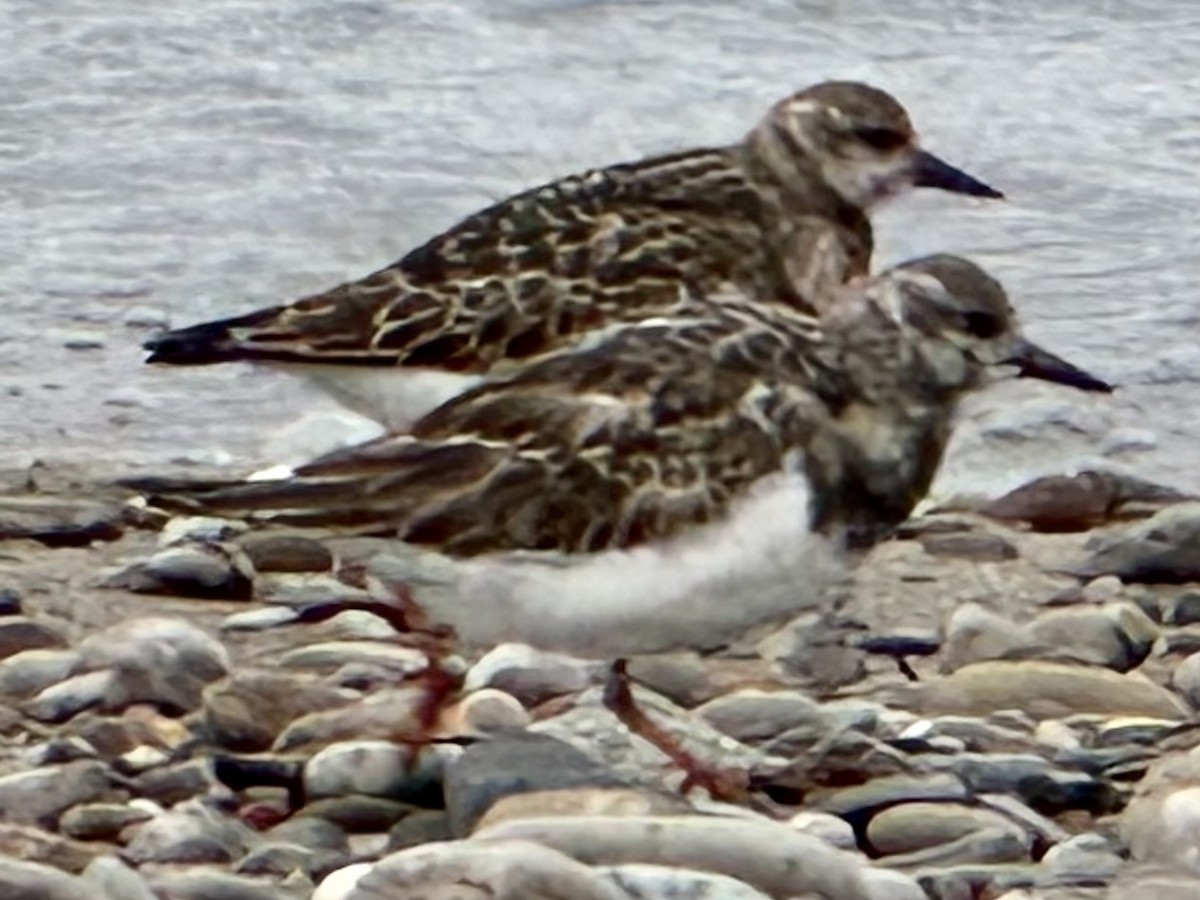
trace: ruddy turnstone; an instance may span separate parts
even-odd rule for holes
[[[916,185],[987,198],[1002,194],[920,148],[908,115],[896,100],[880,89],[853,82],[823,82],[779,101],[740,144],[693,150],[582,173],[519,194],[471,216],[377,273],[293,303],[169,332],[148,342],[149,362],[187,365],[234,361],[267,363],[309,376],[347,406],[392,428],[405,427],[429,409],[507,367],[572,344],[587,333],[618,323],[681,312],[696,294],[708,295],[729,284],[747,295],[812,311],[831,288],[867,271],[873,238],[866,212],[881,201]]]
[[[600,653],[705,642],[795,608],[820,566],[811,529],[866,545],[906,517],[929,485],[946,445],[957,400],[984,382],[989,366],[1014,366],[1019,374],[1091,391],[1110,391],[1109,385],[1023,338],[1002,287],[978,267],[961,258],[934,255],[849,284],[821,319],[743,296],[708,299],[706,315],[630,323],[537,360],[518,373],[477,386],[422,418],[408,434],[394,434],[322,458],[285,479],[158,496],[156,505],[193,512],[391,535],[459,559],[457,602],[433,602],[432,614],[475,642],[511,639]],[[509,565],[522,550],[562,551],[563,566]],[[461,597],[487,595],[487,611]]]

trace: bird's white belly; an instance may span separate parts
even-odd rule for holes
[[[324,364],[271,363],[276,370],[308,379],[346,408],[382,424],[390,430],[405,430],[422,416],[443,403],[482,382],[482,376],[403,367],[340,366]]]
[[[512,640],[548,649],[600,657],[678,649],[715,647],[736,639],[757,624],[785,620],[824,601],[845,570],[829,542],[807,530],[808,488],[800,474],[781,474],[763,479],[727,520],[704,527],[662,544],[586,555],[547,558],[540,554],[516,554],[459,561],[443,560],[437,567],[454,574],[441,584],[413,584],[415,599],[435,621],[453,626],[461,639],[471,646],[489,646]],[[377,560],[379,574],[404,579],[406,574]]]

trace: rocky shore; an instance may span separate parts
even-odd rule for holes
[[[419,610],[383,608],[356,574],[360,560],[388,550],[384,542],[246,530],[231,522],[166,519],[99,493],[8,491],[0,504],[0,896],[34,900],[397,900],[401,898],[824,898],[828,900],[1192,898],[1200,895],[1200,729],[1200,505],[1173,492],[1108,473],[1040,480],[990,504],[968,503],[920,517],[862,561],[837,603],[718,651],[668,653],[629,658],[624,681],[604,662],[507,644],[474,654],[419,626]]]

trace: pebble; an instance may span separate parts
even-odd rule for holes
[[[319,751],[304,766],[303,778],[307,796],[313,798],[365,795],[399,800],[422,793],[431,783],[440,783],[443,772],[444,758],[434,744],[416,750],[402,744],[385,741],[356,741],[334,744]]]
[[[836,847],[847,850],[856,849],[857,843],[853,828],[844,818],[826,813],[805,810],[794,815],[789,821],[789,825],[802,833],[816,837]]]
[[[61,765],[53,765],[0,777],[0,817],[9,822],[53,826],[63,812],[73,806],[102,799],[110,791],[111,783],[105,764],[92,760],[82,760]]]
[[[882,811],[871,818],[866,830],[866,837],[873,849],[882,855],[905,854],[949,843],[980,832],[989,831],[1006,831],[1024,839],[1025,831],[1005,816],[995,811],[952,803],[913,802],[901,804]],[[1025,853],[1014,858],[1027,858],[1028,845]]]
[[[1144,521],[1136,523],[1113,535],[1102,535],[1091,542],[1094,550],[1086,560],[1072,567],[1071,572],[1084,579],[1111,574],[1127,583],[1180,584],[1200,580],[1200,503],[1188,502],[1170,506]]]
[[[12,587],[2,587],[0,590],[0,616],[5,616],[20,615],[23,611],[23,603],[21,593]]]
[[[149,879],[150,886],[157,895],[175,900],[295,900],[308,894],[296,894],[270,879],[230,874],[219,870],[192,869],[194,870],[157,874]]]
[[[945,641],[939,667],[944,672],[953,672],[967,665],[986,660],[1004,658],[1030,645],[1028,633],[1019,625],[977,603],[965,603],[954,607],[945,626]]]
[[[482,656],[468,671],[464,679],[463,690],[473,691],[483,688],[496,688],[514,697],[526,706],[534,706],[558,695],[580,691],[599,680],[604,670],[603,664],[538,649],[523,644],[505,643],[497,646]]]
[[[86,501],[76,501],[37,496],[0,496],[0,540],[31,539],[51,547],[73,547],[86,546],[95,541],[113,541],[120,537],[126,528],[121,507]]]
[[[921,545],[926,553],[936,556],[964,559],[979,562],[1002,562],[1017,559],[1019,555],[1016,545],[1001,535],[982,533],[947,533],[925,535],[920,538]]]
[[[527,732],[518,732],[471,746],[447,768],[444,781],[445,800],[453,834],[460,835],[469,833],[478,819],[501,798],[523,793],[571,788],[607,788],[624,786],[621,780],[603,766],[570,745],[548,736]]]
[[[1010,661],[993,660],[969,665],[944,678],[912,689],[911,694],[919,708],[928,713],[948,713],[964,715],[987,715],[996,709],[1020,709],[1038,719],[1061,719],[1076,713],[1091,713],[1105,715],[1136,715],[1175,719],[1187,718],[1188,711],[1179,699],[1138,672],[1119,674],[1104,668],[1036,660]]]
[[[246,555],[257,572],[296,573],[329,571],[333,565],[333,558],[329,549],[318,541],[305,536],[263,532],[249,534],[239,540],[238,545]]]
[[[726,876],[665,866],[643,865],[627,865],[599,868],[598,873],[609,879],[631,900],[656,900],[660,898],[685,898],[689,900],[772,900],[769,896],[740,881]]]
[[[105,669],[74,676],[44,689],[22,705],[22,710],[32,717],[44,722],[56,723],[67,721],[84,710],[102,704],[115,677],[112,671]]]
[[[393,852],[428,843],[451,840],[454,836],[451,830],[448,816],[441,810],[415,810],[400,820],[388,831],[386,852]]]
[[[188,800],[138,826],[122,854],[127,860],[140,866],[146,863],[229,863],[243,856],[253,841],[253,833],[238,821],[224,816],[199,801]]]
[[[1034,645],[1053,649],[1059,658],[1066,657],[1124,672],[1131,670],[1145,660],[1158,634],[1158,629],[1144,613],[1131,603],[1118,603],[1099,608],[1053,610],[1038,617],[1029,625],[1029,634]]]
[[[280,665],[286,668],[307,669],[323,672],[331,672],[351,661],[361,662],[385,666],[401,674],[409,675],[424,671],[428,666],[428,657],[418,649],[366,641],[337,641],[314,644],[293,649],[284,653],[280,659]]]
[[[66,838],[37,827],[0,822],[0,861],[7,859],[21,859],[29,862],[50,864],[63,871],[73,874],[81,872],[97,854],[94,846]]]
[[[58,629],[47,624],[22,616],[0,617],[0,661],[21,652],[39,649],[57,649],[67,646],[67,640]]]
[[[715,729],[744,743],[771,740],[773,752],[785,753],[813,742],[829,731],[830,721],[820,705],[801,692],[784,690],[772,691],[745,689],[711,700],[694,711],[700,719]]]
[[[72,650],[34,649],[15,653],[0,662],[0,694],[12,697],[28,697],[64,680],[82,661],[81,655]]]
[[[59,821],[58,826],[61,831],[69,836],[82,840],[116,841],[119,835],[129,826],[149,820],[153,816],[150,812],[123,804],[115,803],[89,803],[72,807],[63,814]]]
[[[926,776],[898,775],[873,779],[863,784],[834,791],[816,799],[812,805],[821,811],[832,814],[851,822],[864,822],[881,809],[900,803],[922,801],[961,801],[969,798],[968,791],[960,779],[948,774],[935,774]]]
[[[310,900],[347,900],[355,889],[362,877],[374,868],[374,863],[356,863],[331,872],[319,883]]]
[[[223,748],[235,752],[250,753],[268,750],[286,726],[295,719],[309,713],[338,708],[354,702],[359,697],[358,693],[329,686],[318,679],[304,674],[264,670],[243,670],[226,679],[208,686],[203,693],[203,715],[210,739]]]
[[[1193,708],[1200,709],[1200,651],[1190,655],[1175,667],[1172,677],[1172,683],[1176,690],[1191,704]]]
[[[386,832],[415,810],[412,804],[377,796],[349,795],[316,800],[307,804],[302,811],[305,816],[321,818],[338,826],[348,835]]]
[[[82,880],[94,890],[94,900],[105,898],[109,900],[158,900],[140,874],[115,856],[98,856],[89,863],[82,873]]]
[[[47,865],[0,857],[0,896],[20,900],[97,900],[94,889],[80,879]]]
[[[1165,602],[1163,610],[1163,622],[1169,625],[1184,626],[1200,623],[1200,592],[1194,591],[1186,591],[1170,598]]]
[[[633,788],[601,788],[581,787],[535,791],[508,795],[497,800],[475,824],[475,830],[484,829],[504,821],[557,815],[640,816],[686,812],[689,808],[685,801],[666,795]],[[811,833],[802,828],[797,828],[802,832]]]
[[[439,716],[433,732],[441,739],[479,737],[522,728],[532,723],[531,716],[516,698],[500,690],[486,688],[474,692],[445,708]]]
[[[527,839],[557,850],[574,859],[586,859],[594,864],[641,863],[699,869],[737,879],[771,896],[789,897],[810,892],[829,897],[857,897],[866,894],[861,875],[865,866],[857,858],[783,824],[767,820],[726,819],[701,816],[639,817],[572,816],[508,821],[476,833],[475,839],[489,843]]]
[[[1102,835],[1095,833],[1086,833],[1070,837],[1049,848],[1041,860],[1042,864],[1052,875],[1055,883],[1091,883],[1111,881],[1125,864],[1123,858],[1114,850],[1111,842]]]
[[[105,576],[102,583],[105,587],[119,588],[137,593],[172,595],[197,599],[232,600],[252,600],[254,589],[252,579],[229,556],[212,547],[178,546],[163,550],[146,559],[133,562]]]

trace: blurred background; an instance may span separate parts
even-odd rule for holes
[[[302,382],[242,365],[187,370],[144,367],[139,342],[157,330],[293,299],[379,268],[469,212],[515,191],[579,170],[689,146],[734,142],[777,98],[826,77],[866,80],[892,92],[908,107],[929,148],[1008,193],[1008,204],[987,204],[929,193],[900,200],[879,216],[877,266],[931,251],[963,252],[988,267],[1007,285],[1034,339],[1123,387],[1112,399],[1013,381],[998,385],[970,403],[936,491],[1001,489],[1029,476],[1097,461],[1200,490],[1200,328],[1200,7],[1172,0],[1021,0],[814,0],[585,2],[576,0],[214,0],[149,6],[137,0],[0,0],[6,45],[0,68],[0,469],[45,462],[80,466],[97,475],[218,464],[246,470],[300,458],[370,432]]]

